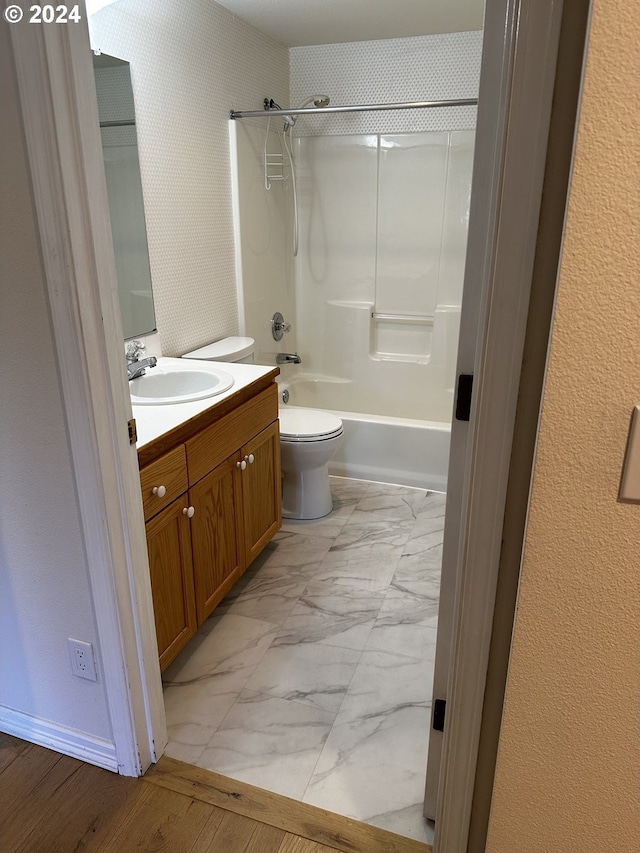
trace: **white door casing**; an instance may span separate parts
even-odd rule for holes
[[[73,24],[29,24],[27,16],[19,23],[9,25],[51,316],[95,615],[100,656],[115,747],[116,767],[124,775],[140,775],[166,746],[166,728],[156,642],[136,450],[129,442],[127,424],[132,415],[124,368],[123,340],[91,55],[86,20]]]
[[[486,11],[470,218],[457,371],[475,376],[470,422],[453,421],[448,482],[441,590],[433,697],[446,700],[445,732],[430,730],[425,815],[436,819],[435,851],[466,851],[503,530],[505,501],[540,210],[562,11],[562,0],[488,0]]]

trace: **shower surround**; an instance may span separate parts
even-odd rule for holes
[[[445,488],[469,209],[474,130],[294,137],[294,159],[297,177],[300,240],[297,258],[292,254],[292,192],[288,161],[281,142],[281,120],[272,118],[267,146],[269,156],[283,152],[283,179],[265,190],[264,163],[265,122],[258,120],[231,123],[238,246],[237,259],[245,332],[257,340],[257,361],[273,363],[278,350],[295,350],[302,356],[302,366],[283,366],[280,384],[290,392],[290,404],[335,411],[345,422],[345,443],[330,467],[337,474],[441,490]],[[269,320],[277,309],[293,324],[293,330],[278,343],[271,338]]]
[[[265,189],[263,153],[268,119],[258,118],[230,122],[239,301],[244,315],[243,331],[257,340],[257,360],[273,364],[278,350],[300,352],[302,365],[282,367],[281,384],[289,390],[289,405],[316,407],[338,413],[346,427],[343,446],[330,465],[333,474],[440,490],[445,489],[471,184],[475,118],[475,107],[300,115],[292,132],[299,212],[299,253],[293,258],[293,209],[290,167],[282,139],[283,118],[271,117],[267,152],[282,160],[282,179]],[[318,92],[327,93],[333,105],[384,103],[476,97],[483,35],[478,31],[375,41],[301,47],[290,49],[290,107]],[[275,311],[282,312],[293,328],[278,344],[271,338],[269,322]]]
[[[451,414],[468,219],[473,143],[473,131],[306,137],[296,139],[300,220],[300,249],[295,265],[296,325],[304,369],[293,380],[296,404],[410,419],[450,422]]]

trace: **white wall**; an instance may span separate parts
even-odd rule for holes
[[[0,23],[2,95],[1,111],[3,155],[0,159],[0,191],[3,203],[0,235],[0,484],[0,728],[12,730],[12,722],[27,727],[63,727],[111,742],[111,728],[98,656],[99,680],[95,683],[71,676],[67,637],[90,641],[97,650],[95,624],[49,316],[41,260],[8,37],[8,24]]]
[[[120,0],[90,18],[92,46],[131,63],[141,168],[157,323],[164,355],[176,356],[224,336],[239,333],[229,159],[228,124],[229,109],[261,108],[265,95],[286,103],[289,89],[287,49],[257,31],[211,0],[189,0],[188,4],[167,0]]]
[[[264,151],[267,122],[262,119],[235,121],[231,128],[234,152],[233,165],[235,186],[234,199],[239,259],[238,275],[244,312],[243,331],[256,341],[255,361],[262,364],[274,364],[276,352],[295,351],[297,338],[293,273],[292,234],[292,192],[289,161],[283,146],[282,121],[276,118],[271,122],[267,150],[268,160],[274,164],[268,170],[274,176],[267,191],[265,182]],[[270,321],[277,310],[293,326],[278,342],[273,338]]]

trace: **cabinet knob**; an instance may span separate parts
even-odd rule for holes
[[[195,509],[193,506],[189,506],[182,509],[183,514],[189,518],[193,517],[195,513]]]
[[[153,487],[152,492],[152,494],[160,498],[164,497],[166,493],[166,488],[163,484],[159,486]]]
[[[236,467],[242,470],[246,470],[247,464],[246,459],[244,459],[241,461],[236,462]]]
[[[255,460],[254,454],[248,454],[250,455],[244,457],[245,460],[248,461],[249,464],[253,464]]]

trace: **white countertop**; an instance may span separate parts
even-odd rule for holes
[[[275,367],[252,364],[215,362],[163,357],[157,359],[159,367],[175,367],[182,369],[197,367],[201,369],[219,369],[233,376],[234,384],[226,391],[214,396],[192,402],[160,405],[133,405],[133,414],[136,421],[138,440],[136,446],[139,449],[182,423],[211,408],[261,377],[271,372]]]

